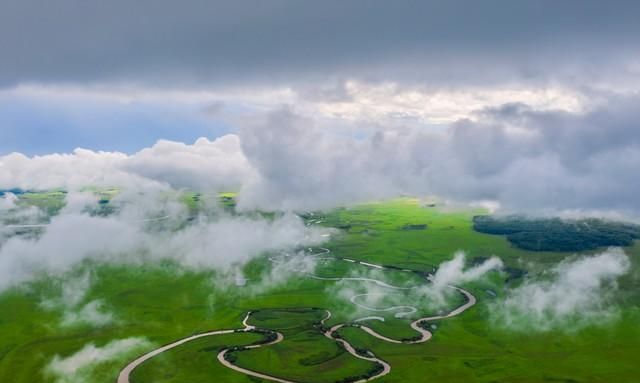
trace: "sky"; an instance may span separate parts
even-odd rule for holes
[[[320,208],[401,194],[433,196],[452,203],[489,203],[507,211],[545,212],[635,217],[640,213],[640,179],[634,175],[640,167],[640,38],[640,3],[633,1],[551,1],[521,2],[494,0],[479,2],[445,1],[183,1],[61,1],[1,0],[0,13],[0,187],[48,188],[100,184],[134,187],[160,183],[176,188],[240,191],[240,206],[290,210]]]

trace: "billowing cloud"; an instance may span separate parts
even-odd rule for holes
[[[146,178],[168,183],[169,185],[196,190],[236,190],[251,174],[252,169],[240,148],[240,139],[235,135],[225,135],[213,141],[203,138],[197,140],[191,145],[168,141],[160,141],[150,148],[142,150],[129,158],[124,166],[125,170]]]
[[[447,297],[452,295],[453,291],[449,286],[457,286],[462,284],[479,280],[491,271],[499,270],[503,267],[503,263],[501,259],[495,256],[491,257],[479,264],[466,268],[465,263],[466,254],[461,251],[457,251],[451,260],[442,262],[438,267],[436,273],[430,278],[431,284],[426,286],[421,289],[423,293],[435,301],[437,305],[443,305]]]
[[[0,187],[47,188],[65,186],[103,185],[135,188],[185,188],[203,190],[239,190],[239,207],[247,209],[257,208],[278,210],[327,208],[358,201],[395,196],[402,193],[437,196],[449,200],[470,203],[485,201],[508,210],[529,211],[617,212],[622,215],[637,216],[640,212],[635,196],[640,193],[640,186],[631,175],[640,165],[640,130],[632,128],[640,116],[636,107],[640,96],[605,94],[601,101],[581,111],[539,110],[523,104],[509,104],[477,111],[473,120],[466,119],[437,127],[375,128],[364,131],[348,124],[340,128],[330,128],[325,120],[300,115],[287,108],[251,119],[237,120],[241,128],[237,135],[227,135],[212,141],[201,139],[192,145],[163,141],[132,155],[78,149],[74,153],[29,157],[16,153],[0,157]]]
[[[244,179],[248,178],[252,171],[240,149],[238,137],[233,135],[227,135],[210,142],[207,138],[200,138],[192,146],[176,142],[160,141],[153,146],[132,155],[115,152],[94,151],[83,149],[77,149],[71,154],[57,154],[29,157],[19,153],[13,153],[0,157],[0,188],[48,189],[61,187],[76,188],[87,186],[116,186],[134,189],[161,189],[170,186],[200,190],[233,190],[238,188]]]
[[[630,261],[621,248],[613,248],[599,254],[564,261],[551,270],[549,274],[536,280],[527,280],[520,286],[508,291],[505,299],[497,301],[491,305],[490,311],[494,319],[500,324],[514,330],[533,330],[542,331],[559,328],[578,329],[590,324],[605,323],[615,315],[616,307],[611,300],[611,294],[617,289],[616,280],[630,269]]]
[[[28,157],[20,153],[11,153],[0,158],[0,187],[18,187],[28,189],[45,189],[73,186],[78,187],[90,185],[115,184],[134,184],[134,182],[142,182],[139,178],[117,170],[121,163],[128,157],[123,153],[111,152],[95,152],[83,149],[76,149],[72,154],[53,154],[41,156]]]
[[[314,124],[313,120],[303,118],[285,109],[268,116],[263,124],[251,125],[241,133],[242,148],[250,163],[255,167],[257,176],[249,179],[240,192],[239,200],[241,208],[264,207],[274,209],[302,209],[334,206],[338,203],[357,201],[376,196],[382,196],[400,192],[402,186],[393,182],[395,161],[393,157],[377,157],[380,153],[377,136],[369,140],[360,141],[353,138],[327,133]],[[391,155],[401,155],[394,151]]]
[[[609,97],[606,102],[583,112],[537,111],[525,105],[508,105],[478,113],[478,121],[462,120],[439,129],[382,129],[363,138],[356,135],[336,133],[285,110],[271,115],[262,125],[241,132],[242,147],[249,161],[256,169],[257,177],[244,185],[240,198],[241,206],[268,206],[274,208],[321,208],[338,204],[406,193],[417,195],[434,195],[458,201],[497,201],[503,208],[515,210],[617,210],[633,216],[640,212],[635,196],[640,192],[640,185],[630,175],[640,164],[640,130],[632,128],[640,116],[635,106],[640,98],[636,95]]]
[[[432,287],[437,290],[441,290],[448,285],[454,285],[477,280],[488,272],[494,270],[498,270],[502,268],[503,264],[499,258],[494,256],[477,265],[465,269],[465,262],[466,254],[461,251],[455,253],[453,259],[444,262],[439,265],[436,272],[431,279]]]

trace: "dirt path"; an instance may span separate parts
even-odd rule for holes
[[[199,334],[184,338],[172,343],[159,348],[141,356],[131,362],[121,370],[116,383],[130,383],[130,375],[133,371],[137,367],[148,360],[164,352],[181,345],[200,338],[210,336],[233,333],[236,331],[234,330],[221,330],[217,331],[213,331]]]
[[[226,367],[247,375],[256,377],[281,383],[297,383],[292,381],[261,373],[251,370],[247,369],[237,366],[226,360],[225,356],[230,349],[224,349],[217,354],[217,359],[220,363]],[[262,344],[252,345],[244,347],[247,349],[252,349],[266,346],[271,345],[278,343],[284,339],[283,335],[276,331],[277,337],[274,341]]]
[[[368,378],[357,381],[354,383],[361,383],[370,381],[378,378],[388,374],[391,370],[391,366],[385,361],[376,357],[372,352],[368,351],[368,356],[363,355],[358,353],[352,345],[345,340],[340,338],[335,338],[333,335],[336,331],[346,324],[337,324],[332,327],[327,331],[324,334],[326,337],[341,344],[350,354],[357,358],[368,361],[379,363],[383,368],[379,373]]]
[[[421,327],[420,323],[450,318],[460,314],[472,306],[477,302],[476,298],[469,292],[461,288],[451,285],[447,287],[455,289],[465,296],[466,302],[462,305],[451,311],[447,314],[443,315],[420,318],[412,322],[410,325],[414,330],[421,334],[421,338],[416,340],[408,341],[403,341],[385,337],[369,327],[359,324],[353,325],[360,328],[364,331],[377,338],[388,342],[402,344],[413,344],[426,342],[431,339],[432,333],[428,330]]]
[[[159,348],[141,356],[131,362],[121,370],[116,383],[130,383],[130,374],[140,365],[150,359],[164,352],[184,344],[200,338],[218,335],[229,334],[237,332],[250,332],[256,330],[255,326],[248,324],[248,322],[251,312],[248,312],[242,322],[244,327],[240,329],[224,330],[213,331],[194,335],[184,338]],[[217,356],[218,361],[226,367],[248,375],[281,383],[297,383],[239,367],[227,361],[224,357],[229,350],[229,347],[219,352]],[[279,332],[273,331],[277,335],[276,339],[271,342],[251,345],[244,347],[247,349],[253,349],[271,345],[278,343],[284,339],[283,335]]]
[[[420,318],[412,322],[409,326],[422,335],[418,340],[404,341],[385,337],[369,327],[358,323],[352,325],[383,341],[398,344],[413,344],[426,342],[432,338],[432,333],[428,330],[421,327],[420,323],[450,318],[461,314],[476,303],[476,298],[469,292],[457,286],[449,285],[448,287],[456,290],[465,297],[465,303],[446,314]],[[213,331],[194,335],[184,338],[154,350],[135,359],[122,369],[116,383],[130,383],[130,374],[141,364],[154,357],[173,348],[200,338],[237,332],[247,332],[256,331],[256,327],[248,323],[251,313],[248,312],[242,322],[244,327],[239,329]],[[326,337],[342,345],[346,351],[355,357],[364,360],[380,364],[382,369],[379,373],[366,379],[359,380],[355,383],[364,383],[386,375],[391,371],[391,366],[385,361],[377,357],[369,350],[366,355],[358,353],[352,345],[345,340],[333,335],[341,328],[347,326],[346,322],[333,326],[324,333]],[[280,383],[299,383],[274,376],[239,367],[228,361],[225,357],[231,349],[227,348],[220,351],[217,356],[218,361],[226,367],[247,375]],[[399,287],[390,285],[382,281],[368,278],[357,278],[321,277],[310,275],[312,278],[332,281],[345,280],[356,280],[374,283],[392,289],[410,289],[415,287]],[[284,338],[282,334],[268,329],[276,334],[276,339],[270,342],[246,346],[245,349],[253,349],[268,346],[281,342]],[[412,309],[405,314],[410,314],[418,310],[412,306],[400,306],[390,308],[380,309],[365,307],[373,311],[388,311],[398,309]],[[391,269],[384,266],[342,258],[337,259],[378,269]],[[331,318],[331,312],[326,309],[326,317],[319,322],[323,325]],[[328,254],[330,250],[322,248],[322,254]],[[408,269],[401,271],[414,272]],[[351,299],[354,304],[359,305]]]

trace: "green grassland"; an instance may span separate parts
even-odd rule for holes
[[[237,353],[237,365],[294,381],[315,382],[333,382],[348,376],[359,376],[374,367],[373,363],[354,358],[335,342],[325,337],[318,326],[321,319],[325,317],[325,310],[292,309],[288,310],[260,310],[248,323],[263,328],[268,328],[281,332],[284,336],[284,340],[280,343],[267,347],[245,351]]]
[[[127,265],[85,262],[73,271],[76,276],[90,269],[95,280],[85,300],[101,299],[116,319],[102,328],[85,325],[68,328],[58,326],[63,311],[44,308],[41,302],[59,294],[60,277],[45,276],[2,293],[0,301],[0,382],[30,383],[53,382],[54,378],[42,372],[53,356],[68,357],[90,343],[101,346],[115,339],[143,337],[158,346],[192,334],[210,330],[240,328],[245,312],[259,310],[249,322],[254,325],[283,332],[285,340],[275,345],[235,353],[237,365],[258,371],[305,382],[332,382],[367,372],[372,364],[353,357],[322,335],[317,323],[323,316],[323,310],[281,310],[312,307],[331,310],[333,315],[326,325],[348,322],[364,315],[336,292],[345,287],[358,291],[365,289],[364,282],[336,282],[311,279],[303,275],[293,275],[286,282],[260,288],[261,278],[272,266],[266,256],[255,259],[244,267],[248,282],[246,287],[224,286],[217,282],[223,277],[214,271],[186,269],[170,261]],[[636,244],[626,249],[632,261],[632,271],[619,281],[620,290],[615,303],[621,307],[620,319],[604,326],[593,325],[576,332],[556,331],[529,333],[508,330],[490,321],[489,303],[503,295],[509,275],[494,273],[486,280],[464,286],[478,298],[478,304],[458,317],[436,322],[433,340],[423,344],[409,345],[385,343],[352,326],[341,329],[339,333],[357,347],[368,349],[391,364],[393,371],[378,382],[638,382],[637,361],[640,356],[640,246]],[[483,211],[446,211],[436,207],[422,205],[416,199],[402,199],[304,215],[311,224],[337,228],[338,232],[326,245],[332,256],[427,272],[459,250],[465,251],[470,259],[495,255],[501,257],[507,266],[535,275],[573,254],[553,252],[531,252],[513,247],[505,237],[474,232],[472,218]],[[260,381],[222,367],[214,358],[223,345],[246,345],[258,340],[259,334],[242,333],[202,339],[176,348],[143,364],[132,376],[134,383],[195,382],[213,381],[236,382]],[[393,313],[384,313],[385,322],[367,321],[368,325],[387,336],[398,339],[414,335],[408,327],[409,319],[394,318]],[[324,276],[368,275],[370,270],[362,265],[337,260],[318,263],[316,274]],[[376,272],[376,278],[394,284],[411,285],[425,281],[420,274],[389,270]],[[103,366],[90,382],[113,382],[122,364],[110,363]],[[403,303],[417,305],[425,311],[415,314],[415,318],[430,314],[430,302],[418,301],[409,293]],[[198,210],[198,194],[184,194],[185,202],[194,213]],[[232,193],[223,200],[228,209],[233,209]],[[522,278],[514,278],[508,284],[517,285]],[[460,302],[451,301],[452,308]]]
[[[132,381],[139,382],[165,382],[178,383],[190,381],[195,382],[211,381],[214,376],[216,381],[233,382],[246,382],[248,378],[244,375],[222,366],[217,360],[217,355],[220,350],[229,346],[244,346],[261,340],[262,336],[254,333],[235,333],[211,337],[201,338],[177,347],[150,360],[134,371],[132,375]]]

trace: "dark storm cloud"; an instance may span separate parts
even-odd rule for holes
[[[191,83],[198,81],[251,81],[294,80],[300,76],[367,76],[377,79],[397,79],[405,76],[449,83],[534,78],[550,79],[560,76],[601,73],[603,65],[613,65],[621,59],[635,56],[638,46],[640,2],[570,1],[393,1],[185,1],[148,0],[132,1],[96,1],[62,0],[58,1],[4,0],[0,5],[0,84],[8,85],[32,81],[84,81],[137,80],[154,84]]]

